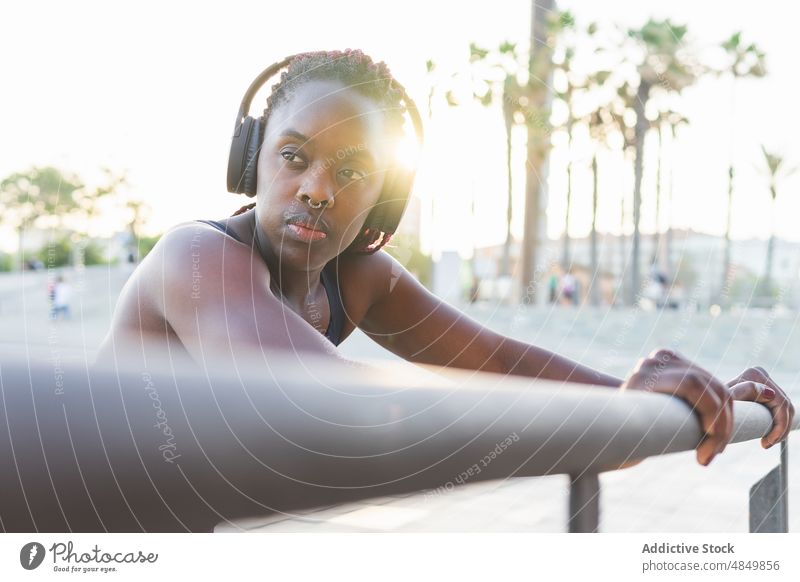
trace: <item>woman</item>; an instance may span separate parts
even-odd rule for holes
[[[256,194],[256,202],[223,221],[199,221],[179,225],[164,235],[125,286],[118,303],[111,330],[100,351],[99,359],[111,357],[115,341],[126,336],[158,336],[201,362],[207,354],[229,351],[240,345],[313,352],[341,358],[336,347],[358,327],[381,346],[412,362],[598,385],[672,393],[689,402],[699,414],[706,436],[696,451],[699,463],[707,464],[723,450],[732,432],[732,399],[760,401],[773,411],[774,427],[761,443],[766,447],[786,437],[794,410],[784,393],[762,369],[750,369],[726,384],[674,353],[663,349],[642,362],[624,380],[596,371],[541,348],[508,338],[485,328],[427,291],[397,262],[382,250],[394,230],[378,217],[392,203],[384,194],[402,173],[393,155],[403,135],[403,112],[414,107],[383,63],[375,64],[360,51],[305,53],[287,60],[288,68],[273,88],[259,125],[255,150],[246,160],[244,187],[234,178],[233,190]]]

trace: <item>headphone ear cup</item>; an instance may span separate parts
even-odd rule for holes
[[[243,119],[238,132],[235,133],[232,139],[228,165],[227,182],[228,191],[234,193],[244,193],[251,197],[255,195],[257,182],[257,163],[261,132],[260,121],[248,116]]]
[[[251,197],[255,196],[257,192],[257,169],[259,153],[261,145],[262,127],[261,119],[253,120],[252,129],[247,144],[247,162],[244,169],[243,184],[244,182],[244,193]]]

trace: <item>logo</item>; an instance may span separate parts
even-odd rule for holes
[[[42,544],[35,542],[30,542],[23,546],[20,552],[20,562],[23,568],[27,570],[32,570],[40,566],[45,557],[45,549]]]

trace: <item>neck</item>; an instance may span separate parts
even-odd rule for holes
[[[253,211],[251,221],[254,245],[270,271],[270,287],[279,299],[294,305],[301,306],[314,301],[320,291],[320,275],[323,268],[301,270],[293,269],[288,262],[280,258],[258,224],[255,211]]]

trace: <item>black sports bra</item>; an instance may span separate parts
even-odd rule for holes
[[[325,265],[321,272],[321,282],[326,292],[329,304],[330,312],[330,319],[328,327],[324,335],[330,341],[337,347],[342,341],[342,334],[345,318],[345,314],[339,286],[335,268],[335,261],[331,261]],[[239,242],[244,243],[236,234],[233,230],[229,230],[221,222],[214,220],[197,220],[197,222],[205,223],[230,236]]]

